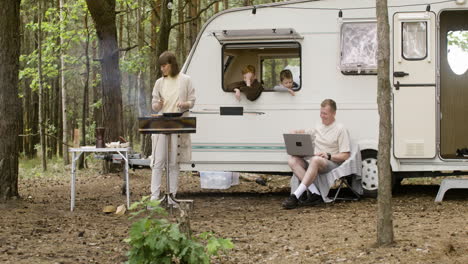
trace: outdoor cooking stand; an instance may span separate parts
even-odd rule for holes
[[[164,195],[160,202],[163,203],[165,202],[172,212],[173,205],[181,203],[190,203],[190,207],[194,206],[193,205],[193,200],[181,200],[175,199],[170,192],[169,161],[169,138],[171,134],[194,133],[196,132],[196,117],[168,117],[160,115],[162,116],[143,117],[139,117],[139,132],[143,134],[163,134],[167,136],[166,145],[166,190]]]

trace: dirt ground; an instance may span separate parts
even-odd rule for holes
[[[437,180],[405,181],[393,198],[395,245],[379,248],[374,247],[376,236],[376,200],[368,198],[355,202],[342,202],[320,207],[306,207],[288,211],[280,208],[281,201],[288,196],[288,176],[269,176],[267,187],[251,182],[241,181],[240,185],[222,191],[200,189],[199,178],[186,173],[181,176],[178,197],[193,199],[195,204],[191,220],[191,226],[195,233],[212,231],[218,236],[232,239],[235,245],[233,250],[215,259],[213,263],[420,263],[468,263],[468,207],[466,190],[455,190],[447,192],[444,202],[437,204],[433,202],[438,190]],[[24,175],[26,171],[20,171],[20,199],[0,205],[0,263],[124,263],[128,246],[122,240],[127,237],[130,223],[128,215],[105,214],[101,212],[105,205],[117,206],[125,203],[125,197],[120,194],[121,179],[119,174],[101,175],[96,166],[78,172],[76,209],[70,213],[70,193],[69,170],[55,173],[54,177]],[[148,193],[150,178],[150,170],[131,171],[131,200],[135,201]]]

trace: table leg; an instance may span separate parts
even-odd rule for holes
[[[74,210],[75,202],[75,184],[76,174],[75,176],[76,171],[76,167],[75,160],[76,152],[72,152],[72,156],[71,173],[71,209],[69,210],[73,211]]]
[[[76,179],[76,162],[80,157],[83,152],[72,152],[72,159],[71,178],[71,211],[73,211],[75,206],[76,188],[75,189]]]
[[[130,206],[130,195],[129,172],[129,168],[128,153],[129,152],[125,151],[125,168],[124,168],[126,180],[126,186],[127,204],[127,208],[131,207]]]

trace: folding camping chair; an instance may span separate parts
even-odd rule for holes
[[[314,182],[321,194],[323,200],[327,203],[335,202],[337,200],[359,200],[363,192],[361,184],[361,180],[362,164],[360,150],[358,145],[352,142],[350,145],[351,149],[350,157],[338,167],[327,173],[318,175]],[[298,178],[293,175],[290,182],[291,186],[291,195],[296,190],[300,183]],[[354,197],[339,197],[343,187],[348,187],[351,191]],[[332,197],[328,197],[330,189],[339,181],[340,182],[337,188],[335,195]]]

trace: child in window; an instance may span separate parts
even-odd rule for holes
[[[243,81],[235,82],[230,84],[226,86],[226,91],[231,92],[235,92],[235,96],[238,101],[241,99],[240,94],[241,92],[245,94],[248,100],[254,101],[260,96],[263,91],[263,87],[261,83],[257,80],[255,75],[256,71],[254,65],[246,65],[242,70]]]
[[[295,92],[294,92],[293,88],[297,88],[299,86],[293,80],[293,76],[291,71],[287,69],[280,71],[280,84],[278,85],[273,88],[274,91],[285,92],[287,91],[288,92],[293,96],[295,96]]]

